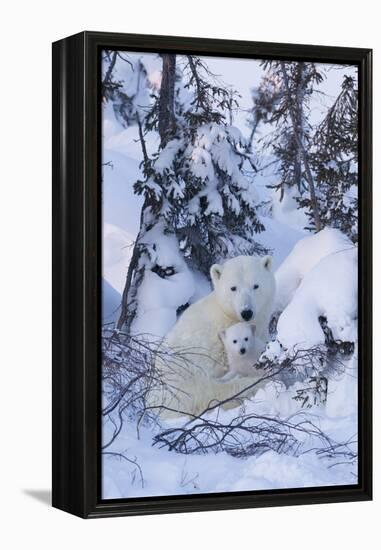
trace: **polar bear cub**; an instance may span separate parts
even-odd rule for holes
[[[228,372],[219,380],[225,382],[237,376],[253,376],[255,373],[255,365],[266,346],[264,342],[256,336],[256,325],[252,323],[239,322],[224,330],[220,331],[219,335],[224,345],[225,350],[228,362]]]

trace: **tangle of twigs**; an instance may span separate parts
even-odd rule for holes
[[[329,372],[343,372],[345,365],[339,352],[333,353],[334,346],[322,345],[307,349],[289,350],[279,358],[262,356],[260,367],[261,374],[258,379],[224,400],[211,402],[200,414],[193,415],[188,412],[171,409],[165,405],[150,406],[146,400],[150,391],[161,388],[176,395],[182,388],[168,387],[168,377],[165,382],[155,368],[156,358],[164,362],[168,371],[179,372],[180,368],[186,371],[190,350],[169,350],[162,342],[147,335],[131,336],[114,329],[113,325],[105,325],[103,332],[103,397],[104,405],[102,414],[112,422],[114,428],[112,436],[103,446],[103,452],[112,445],[119,435],[126,417],[134,420],[138,436],[141,423],[154,427],[153,444],[181,454],[199,454],[225,452],[235,457],[244,458],[252,455],[258,456],[270,450],[298,456],[306,452],[315,452],[320,457],[328,458],[334,466],[343,462],[353,464],[358,456],[353,442],[337,442],[328,437],[313,420],[314,416],[303,410],[287,418],[271,415],[261,415],[251,411],[246,412],[245,397],[251,390],[267,381],[276,380],[293,382],[303,380],[307,386],[298,390],[294,398],[307,408],[313,404],[325,403]],[[170,410],[188,417],[179,421],[179,425],[163,428],[160,419],[161,410]],[[234,415],[221,415],[221,407],[231,402],[239,405]],[[194,358],[197,363],[197,350],[194,350]]]

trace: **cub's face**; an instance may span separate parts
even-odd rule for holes
[[[243,358],[251,355],[255,348],[255,334],[256,328],[254,324],[246,323],[238,323],[225,330],[221,331],[219,335],[229,355],[235,355]]]
[[[238,257],[228,260],[222,265],[214,264],[211,268],[211,276],[219,304],[226,314],[234,320],[247,322],[254,321],[258,312],[273,298],[275,285],[274,275],[271,271],[271,257],[267,256],[260,258],[248,256],[238,256]]]

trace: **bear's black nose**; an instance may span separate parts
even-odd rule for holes
[[[248,309],[241,311],[241,315],[242,317],[245,321],[249,321],[252,318],[253,314],[252,310]]]
[[[246,350],[245,348],[241,348],[240,351],[241,354],[245,354]]]

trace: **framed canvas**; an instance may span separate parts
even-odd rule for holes
[[[366,500],[372,497],[371,272],[371,123],[372,119],[371,50],[364,49],[90,32],[84,32],[53,43],[53,506],[82,517],[95,517]]]

